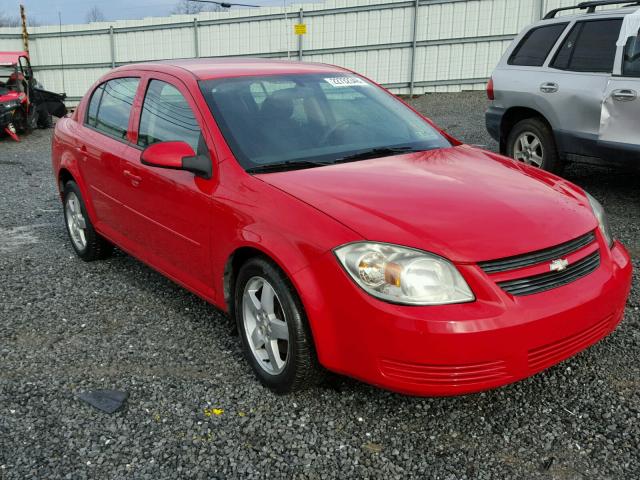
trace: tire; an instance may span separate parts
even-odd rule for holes
[[[37,124],[38,128],[43,129],[48,129],[52,127],[53,125],[53,120],[51,114],[50,114],[45,110],[41,110],[38,114],[38,119]]]
[[[83,260],[87,262],[107,258],[112,254],[113,249],[113,245],[96,232],[87,214],[85,205],[79,188],[74,181],[68,181],[65,185],[63,195],[63,207],[65,222],[70,241],[77,255]]]
[[[238,331],[240,335],[245,356],[261,383],[276,393],[283,394],[304,389],[318,384],[324,377],[322,369],[318,362],[311,333],[301,301],[290,282],[281,270],[273,263],[263,257],[255,257],[248,260],[239,270],[235,284],[234,297],[235,314]],[[269,302],[265,293],[270,287],[273,291],[273,301]],[[285,327],[288,339],[285,346],[282,333]],[[271,345],[272,355],[268,354],[268,345]],[[255,308],[258,301],[261,309]],[[277,356],[280,361],[271,361]],[[259,339],[255,343],[252,338]]]
[[[509,133],[507,141],[507,153],[511,158],[542,169],[555,173],[560,173],[563,169],[564,165],[558,154],[557,148],[553,134],[548,125],[542,120],[538,118],[529,118],[519,122],[513,127]]]

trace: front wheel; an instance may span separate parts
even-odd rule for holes
[[[311,334],[302,305],[294,289],[282,271],[273,263],[263,258],[256,257],[247,261],[240,269],[235,284],[235,315],[245,355],[261,383],[277,393],[286,393],[302,389],[318,383],[322,376],[322,370],[318,363]]]
[[[538,118],[529,118],[519,122],[514,126],[509,134],[507,142],[507,152],[510,157],[529,165],[556,173],[561,172],[563,164],[558,154],[553,134],[548,125]]]

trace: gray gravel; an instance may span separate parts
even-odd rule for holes
[[[637,274],[624,322],[614,334],[579,356],[530,379],[495,391],[458,398],[417,399],[393,394],[347,379],[338,379],[322,388],[279,398],[260,386],[241,357],[238,339],[230,333],[230,323],[213,308],[130,257],[120,253],[108,261],[87,264],[75,258],[65,233],[50,167],[50,131],[38,131],[19,144],[0,139],[0,282],[0,479],[165,478],[283,478],[584,479],[640,478],[639,310],[640,286]],[[637,272],[640,261],[640,174],[574,166],[565,175],[597,196],[608,210],[616,236],[631,249]],[[482,93],[430,95],[413,102],[463,141],[495,147],[485,134],[482,111],[486,105]],[[130,393],[124,409],[110,416],[76,399],[78,391],[115,388]]]

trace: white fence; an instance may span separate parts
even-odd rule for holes
[[[377,0],[329,0],[323,3],[290,5],[285,13],[282,8],[236,9],[224,12],[75,25],[32,27],[29,32],[30,53],[36,76],[48,89],[67,93],[72,103],[82,96],[93,82],[112,67],[129,63],[152,60],[195,57],[242,56],[302,59],[339,65],[359,71],[399,94],[484,88],[487,77],[514,36],[525,26],[537,20],[549,9],[576,3],[568,0],[395,0],[384,2]],[[0,28],[0,51],[23,50],[21,31],[17,28]],[[293,26],[302,20],[307,25],[308,34],[296,37]]]

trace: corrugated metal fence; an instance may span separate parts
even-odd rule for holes
[[[302,59],[345,66],[362,73],[400,94],[484,88],[487,77],[514,36],[525,26],[539,19],[545,10],[575,3],[567,0],[395,0],[384,2],[377,0],[329,0],[323,3],[291,5],[285,11],[281,8],[240,9],[223,12],[76,25],[34,27],[30,29],[30,52],[37,78],[50,90],[67,92],[72,102],[82,96],[93,82],[112,67],[134,62],[174,58],[240,56]],[[18,28],[0,28],[0,51],[22,50],[22,37]],[[308,33],[301,37],[294,35],[294,23],[307,23]]]

